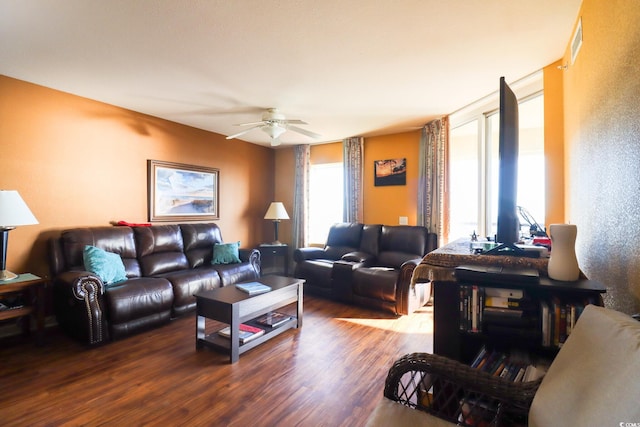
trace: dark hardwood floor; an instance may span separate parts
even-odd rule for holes
[[[229,365],[228,356],[207,349],[195,350],[195,314],[172,321],[169,325],[96,348],[88,348],[64,336],[55,328],[48,329],[46,347],[36,347],[32,338],[12,338],[0,340],[0,426],[70,426],[83,425],[128,426],[151,425],[174,426],[363,426],[382,394],[387,370],[396,359],[407,353],[419,351],[432,352],[433,308],[425,307],[412,315],[396,318],[377,312],[305,295],[303,328],[288,331],[240,356],[239,362]]]

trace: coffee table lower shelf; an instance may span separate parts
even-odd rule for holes
[[[292,319],[275,328],[272,328],[256,325],[252,322],[244,322],[253,326],[257,326],[264,330],[264,334],[245,343],[238,343],[238,355],[239,355],[288,330],[293,329],[298,327],[297,318],[292,316]],[[199,338],[197,345],[200,348],[205,347],[229,353],[232,350],[231,339],[219,335],[217,331],[207,335],[203,338]]]
[[[225,287],[202,292],[195,294],[196,300],[196,349],[205,347],[224,352],[229,354],[231,363],[235,363],[241,354],[290,329],[302,327],[303,309],[303,286],[304,280],[280,276],[265,276],[256,280],[271,287],[272,291],[251,297],[234,286]],[[274,328],[258,324],[255,319],[269,312],[279,310],[290,304],[296,304],[296,314],[291,314],[291,319]],[[240,343],[238,326],[242,323],[258,327],[264,330],[264,334],[245,343]],[[217,334],[221,328],[209,334],[206,327],[207,318],[226,324],[230,327],[231,337],[224,337]]]

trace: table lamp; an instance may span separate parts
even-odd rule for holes
[[[38,224],[37,220],[21,197],[17,191],[13,190],[0,190],[0,231],[2,235],[2,245],[0,251],[0,258],[1,262],[0,269],[0,282],[10,280],[16,278],[17,274],[11,272],[6,269],[6,260],[8,241],[8,233],[17,226],[24,225]]]
[[[269,219],[273,220],[274,224],[274,230],[275,240],[271,243],[274,245],[279,245],[283,244],[278,240],[278,232],[279,224],[282,219],[289,219],[287,212],[282,202],[272,202],[269,207],[263,219]]]

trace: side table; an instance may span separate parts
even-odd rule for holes
[[[261,244],[258,249],[259,249],[261,256],[261,266],[262,274],[278,274],[288,276],[289,256],[289,250],[288,245],[284,244],[277,245],[269,244]]]
[[[39,346],[44,345],[44,321],[45,317],[44,296],[45,285],[48,281],[33,274],[27,273],[20,275],[14,279],[0,282],[0,302],[14,296],[22,299],[20,305],[14,307],[10,307],[0,310],[0,321],[15,318],[24,317],[23,333],[27,336],[30,332],[30,317],[33,313],[36,319],[37,334],[36,339]]]

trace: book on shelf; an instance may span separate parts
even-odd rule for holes
[[[546,300],[540,300],[541,332],[541,344],[545,347],[550,347],[561,348],[568,337],[569,337],[586,305],[597,302],[591,298],[581,299],[572,299],[565,301],[555,295]]]
[[[253,326],[245,324],[239,324],[239,339],[242,344],[246,343],[264,334],[265,331],[263,329]],[[218,331],[218,334],[226,338],[231,338],[231,330],[230,326],[228,326]]]
[[[491,287],[485,287],[484,289],[485,295],[489,297],[493,297],[513,299],[520,299],[524,298],[524,290],[520,289],[497,288]]]
[[[250,295],[256,295],[264,293],[271,291],[271,287],[259,282],[248,282],[246,283],[235,284],[236,288]]]
[[[508,353],[495,350],[488,350],[483,344],[470,366],[473,368],[483,371],[493,376],[497,376],[512,382],[521,382],[534,381],[545,375],[549,365],[549,361],[543,359],[537,360],[532,360],[529,354],[515,349]]]
[[[270,312],[256,319],[256,322],[262,325],[267,326],[273,328],[280,326],[293,318],[293,317],[287,314],[279,312]]]

